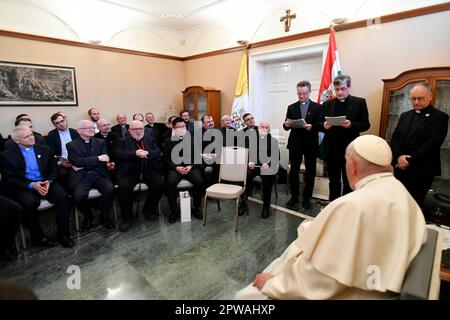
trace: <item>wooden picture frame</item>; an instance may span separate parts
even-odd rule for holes
[[[0,106],[78,106],[75,72],[75,68],[69,67],[32,64],[0,61]]]

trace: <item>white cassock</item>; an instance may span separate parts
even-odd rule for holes
[[[354,191],[332,202],[312,221],[300,225],[298,229],[298,238],[292,242],[282,255],[271,263],[263,272],[270,273],[273,277],[265,283],[261,291],[251,284],[236,294],[235,299],[380,299],[391,298],[400,292],[405,274],[410,263],[419,251],[427,236],[425,221],[421,209],[400,182],[394,178],[393,173],[378,173],[366,177],[357,183]]]

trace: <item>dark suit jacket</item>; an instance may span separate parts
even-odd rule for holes
[[[194,164],[194,139],[191,139],[190,144],[187,143],[185,139],[180,139],[177,141],[172,141],[171,138],[167,138],[164,142],[163,159],[168,170],[176,170],[175,168],[178,166],[188,166],[192,165],[197,168],[202,169],[203,167],[200,155],[197,157],[200,163]],[[175,146],[180,143],[186,144],[179,154],[181,158],[181,163],[174,163],[174,162],[171,156],[172,151]],[[190,150],[190,157],[184,161],[183,155],[185,150]]]
[[[99,139],[104,140],[107,146],[107,151],[109,158],[110,156],[110,161],[115,161],[116,157],[116,150],[118,142],[120,138],[118,134],[115,132],[109,132],[105,139],[102,134],[99,132],[94,135],[94,137]]]
[[[401,114],[397,126],[394,131],[390,142],[393,154],[393,165],[396,166],[398,157],[402,155],[411,155],[409,160],[410,166],[405,170],[415,174],[420,174],[426,176],[435,176],[441,174],[440,148],[447,135],[448,129],[448,121],[449,117],[446,113],[434,108],[431,105],[422,110],[419,125],[415,130],[411,130],[412,121],[415,114],[415,110],[408,111]]]
[[[35,138],[35,144],[43,145],[47,145],[47,143],[45,139],[42,135],[38,133],[33,131],[33,134]],[[17,145],[12,139],[9,135],[9,139],[5,142],[4,148],[5,146],[5,150],[8,149],[13,146]]]
[[[150,135],[144,134],[144,146],[145,150],[149,152],[147,159],[142,159],[136,156],[135,140],[130,136],[118,140],[118,145],[116,150],[117,168],[117,179],[120,179],[128,173],[137,162],[140,166],[143,160],[143,170],[149,170],[151,169],[160,171],[161,152],[154,138]]]
[[[153,124],[153,127],[148,124],[145,127],[148,132],[151,132],[155,140],[159,147],[161,142],[160,139],[159,131],[155,124]]]
[[[52,130],[47,137],[47,144],[51,149],[54,155],[59,156],[60,156],[62,152],[61,149],[61,141],[58,130]],[[78,133],[75,129],[69,128],[70,135],[72,139],[73,140],[74,140],[79,137]]]
[[[227,135],[235,134],[236,136],[236,129],[235,129],[231,127],[229,128],[223,127],[219,130],[221,130],[223,138],[223,146],[237,146],[237,139],[236,137],[234,138],[232,143],[227,143]],[[230,137],[229,139],[231,139]]]
[[[118,124],[114,126],[111,129],[111,131],[116,133],[117,134],[119,138],[123,138],[122,134],[122,130],[121,125]],[[129,126],[128,124],[124,125],[126,126],[126,130],[128,130],[125,132],[128,132]]]
[[[1,153],[4,149],[4,140],[2,135],[1,134],[0,132],[0,151]]]
[[[99,155],[107,154],[107,147],[105,141],[94,137],[91,140],[91,151],[90,156],[87,152],[84,140],[80,138],[74,140],[66,145],[68,152],[69,161],[75,166],[83,169],[76,172],[73,170],[71,171],[68,186],[72,189],[83,179],[87,171],[87,167],[91,168],[102,176],[110,178],[110,173],[107,168],[105,162],[101,162],[97,159]]]
[[[28,189],[28,185],[33,182],[25,177],[26,165],[25,160],[20,150],[18,145],[16,143],[1,154],[4,177],[4,182],[11,187],[21,189]],[[55,180],[57,177],[57,168],[56,161],[49,147],[45,145],[34,145],[34,149],[41,174],[44,178],[44,180]]]
[[[287,149],[292,150],[304,149],[305,150],[317,151],[318,147],[318,133],[320,128],[320,124],[322,111],[322,107],[321,105],[310,100],[309,105],[305,119],[304,118],[305,122],[312,125],[312,129],[308,130],[301,128],[294,128],[286,127],[283,123],[283,128],[286,130],[291,130],[288,140]],[[300,101],[298,101],[288,106],[286,116],[286,120],[288,119],[295,120],[302,119],[300,105]]]
[[[326,116],[335,116],[335,104],[337,100],[336,98],[331,100],[325,101],[322,106],[322,117],[320,125],[320,130],[325,132],[324,142],[325,144],[325,154],[328,154],[331,145],[338,146],[345,149],[348,144],[360,135],[361,132],[367,131],[370,127],[367,105],[365,99],[360,97],[348,96],[348,103],[345,115],[347,119],[351,121],[351,128],[346,128],[334,126],[327,130],[324,129],[323,125]]]

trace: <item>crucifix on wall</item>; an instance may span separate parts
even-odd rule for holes
[[[289,32],[291,25],[291,20],[296,18],[296,14],[295,13],[291,15],[291,10],[289,9],[286,10],[286,15],[281,17],[280,20],[280,22],[284,22],[285,30],[285,32]]]

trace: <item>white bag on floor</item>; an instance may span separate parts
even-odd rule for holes
[[[181,222],[191,222],[191,199],[188,191],[181,191],[179,192],[180,198],[180,206],[181,218]]]

